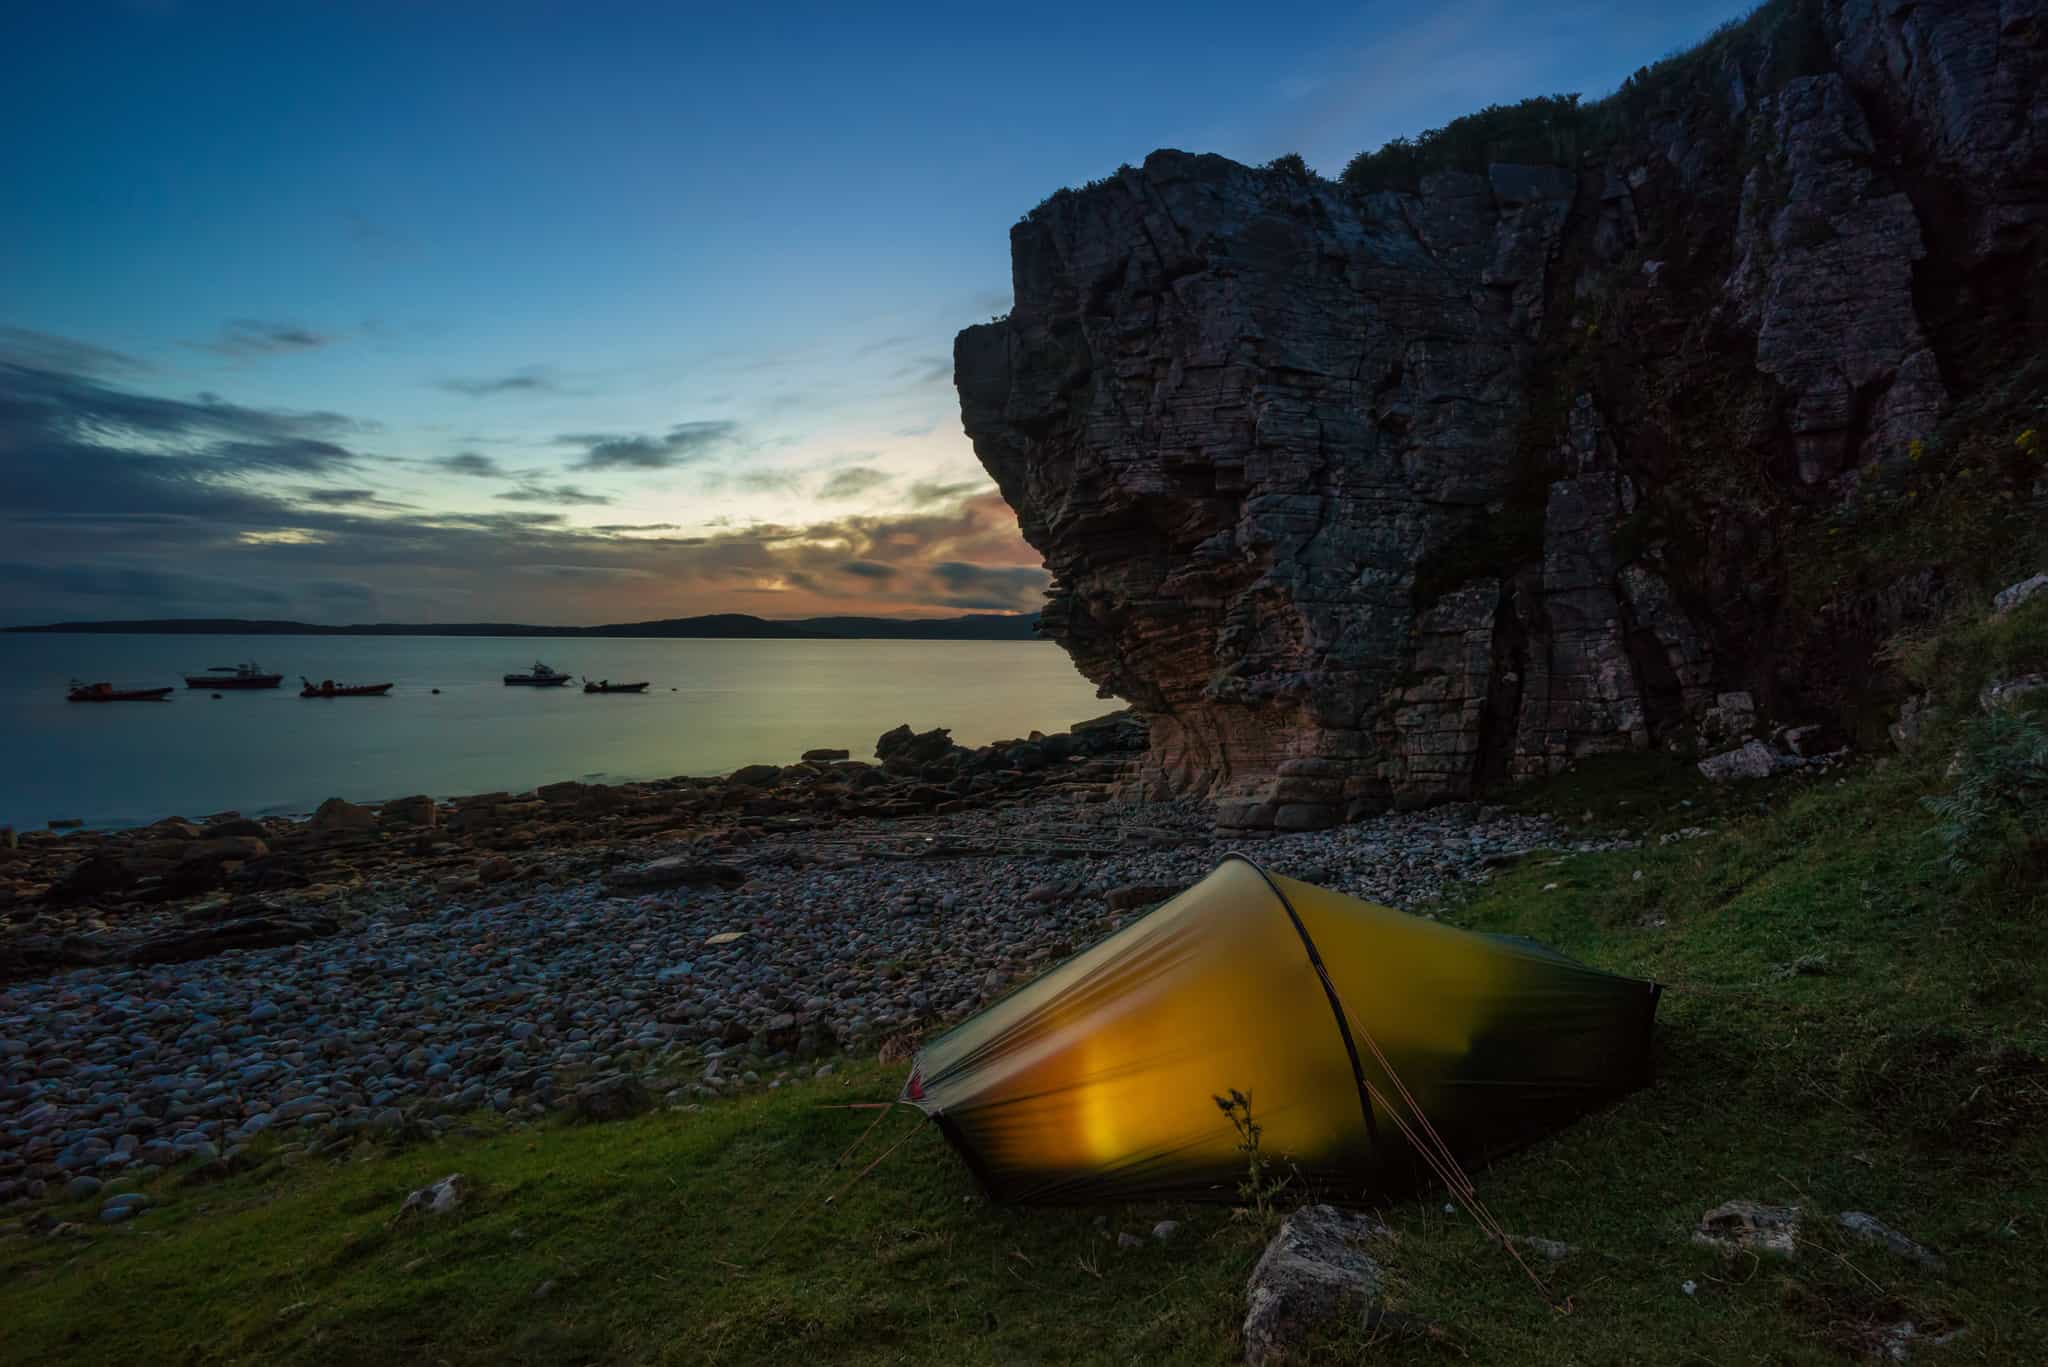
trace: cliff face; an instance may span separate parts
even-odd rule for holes
[[[2039,335],[2041,238],[2048,208],[2048,31],[2039,2],[1974,0],[1938,5],[1839,0],[1811,10],[1826,45],[1816,70],[1789,78],[1770,50],[1730,46],[1684,106],[1655,108],[1571,166],[1506,165],[1425,175],[1414,192],[1374,191],[1167,150],[1084,191],[1060,193],[1013,229],[1014,313],[959,335],[955,371],[967,433],[1056,579],[1043,622],[1088,677],[1151,714],[1150,788],[1217,796],[1224,824],[1310,829],[1378,805],[1464,795],[1495,781],[1547,773],[1587,753],[1692,740],[1720,693],[1746,690],[1774,714],[1836,706],[1869,624],[1928,609],[1941,587],[1920,584],[1903,604],[1845,604],[1825,622],[1790,620],[1780,555],[1788,521],[1849,495],[1869,471],[1910,459],[1955,399],[2012,359],[1983,337]]]

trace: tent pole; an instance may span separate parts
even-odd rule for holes
[[[1230,852],[1225,859],[1238,859],[1256,872],[1279,902],[1302,942],[1311,964],[1319,978],[1349,1060],[1367,1135],[1375,1154],[1382,1154],[1381,1141],[1360,1056],[1348,1024],[1343,1006],[1317,947],[1286,895],[1260,865],[1242,853]]]

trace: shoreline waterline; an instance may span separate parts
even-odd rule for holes
[[[760,761],[784,762],[813,747],[843,748],[860,756],[878,734],[900,723],[947,727],[967,746],[1064,727],[1108,708],[1060,651],[1041,642],[634,639],[536,643],[532,638],[64,636],[0,635],[0,751],[13,757],[0,782],[0,824],[32,830],[54,819],[76,819],[95,829],[128,829],[177,812],[194,817],[227,809],[264,817],[307,813],[331,795],[362,802],[417,792],[442,797],[569,779],[612,783],[720,774]],[[397,684],[387,698],[306,700],[293,687],[258,691],[181,689],[168,704],[74,704],[62,699],[69,678],[167,682],[231,656],[286,675]],[[530,667],[536,654],[578,679],[651,680],[645,695],[585,695],[578,684],[546,689],[507,687],[501,676]]]

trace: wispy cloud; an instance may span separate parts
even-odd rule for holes
[[[498,376],[449,378],[436,381],[434,386],[445,391],[472,397],[483,397],[511,394],[560,393],[565,392],[556,377],[544,367],[533,366]]]
[[[298,325],[243,318],[231,320],[223,325],[219,336],[212,341],[199,344],[205,349],[234,358],[286,354],[316,349],[332,342],[332,337]]]
[[[541,563],[519,567],[519,573],[554,579],[589,582],[616,582],[628,580],[644,580],[652,577],[651,572],[643,568],[620,566]]]
[[[317,474],[358,464],[361,458],[357,454],[334,442],[308,437],[282,437],[273,439],[219,442],[210,449],[206,458],[222,471],[303,474]]]
[[[506,472],[490,457],[471,451],[464,451],[433,461],[435,465],[453,474],[477,478],[506,478]]]
[[[1036,599],[1047,585],[1047,574],[1038,567],[992,566],[948,560],[931,566],[931,574],[950,589],[949,604],[973,609],[1004,611],[1013,610],[1022,602]]]
[[[990,485],[986,479],[953,483],[934,481],[919,481],[912,484],[908,492],[909,500],[913,507],[924,508],[952,501],[973,493],[990,491]]]
[[[889,580],[897,577],[902,573],[897,567],[871,560],[857,560],[846,562],[839,567],[842,573],[865,579],[878,580]]]
[[[740,427],[731,421],[697,421],[677,424],[661,435],[566,434],[555,439],[559,445],[582,448],[582,453],[571,468],[588,470],[644,469],[649,470],[668,469],[700,460],[737,441]]]
[[[829,501],[842,501],[857,498],[889,484],[893,477],[881,470],[864,466],[855,466],[836,471],[827,478],[818,491],[818,498]]]
[[[615,501],[609,496],[590,493],[571,483],[549,487],[526,485],[494,495],[499,500],[528,503],[551,503],[566,506],[607,506]]]
[[[951,380],[953,372],[952,361],[947,357],[927,356],[914,359],[897,370],[893,376],[898,379],[909,379],[918,385],[928,385]]]
[[[324,507],[346,508],[355,507],[395,510],[404,509],[410,505],[384,498],[374,490],[366,488],[302,488],[294,490],[294,496],[304,501]]]
[[[999,495],[933,483],[925,509],[685,531],[669,521],[573,526],[570,513],[609,497],[574,483],[510,475],[471,451],[445,457],[439,467],[511,486],[479,488],[506,509],[423,512],[380,494],[373,473],[399,468],[354,443],[369,426],[340,414],[249,408],[209,394],[185,401],[136,393],[88,376],[0,364],[0,545],[0,621],[159,615],[295,615],[328,622],[402,610],[409,619],[627,620],[692,611],[749,609],[788,617],[830,612],[1031,611],[1048,581]],[[702,448],[698,430],[686,424],[654,438],[670,456]],[[816,480],[819,471],[753,470],[750,481]],[[728,426],[718,424],[710,440],[736,440]]]
[[[154,367],[128,354],[74,339],[18,327],[0,326],[0,360],[30,368],[94,375],[138,375],[150,372]]]

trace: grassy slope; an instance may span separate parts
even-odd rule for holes
[[[1478,927],[1534,934],[1595,963],[1668,981],[1656,1086],[1481,1176],[1483,1195],[1507,1226],[1582,1247],[1551,1275],[1571,1314],[1550,1311],[1513,1267],[1434,1195],[1396,1205],[1389,1264],[1397,1308],[1452,1327],[1451,1341],[1405,1340],[1376,1348],[1388,1361],[1831,1362],[1881,1321],[1965,1322],[1970,1333],[1929,1361],[2048,1361],[2048,1282],[2038,1255],[2048,1209],[2048,1009],[2037,966],[2048,948],[2036,876],[2020,865],[1961,890],[1931,868],[1915,798],[1936,776],[1904,765],[1709,799],[1676,767],[1652,760],[1563,780],[1539,801],[1662,829],[1693,821],[1719,800],[1723,835],[1633,852],[1526,862],[1450,916]],[[866,1152],[902,1147],[833,1205],[830,1166],[871,1117],[822,1105],[892,1095],[898,1070],[862,1066],[793,1089],[615,1124],[476,1134],[400,1151],[270,1165],[212,1186],[164,1186],[167,1205],[135,1223],[73,1237],[0,1235],[0,1360],[380,1362],[417,1354],[435,1361],[1227,1362],[1235,1359],[1243,1280],[1261,1245],[1255,1222],[1220,1209],[1013,1210],[987,1207],[937,1134],[905,1112],[885,1117]],[[1734,1196],[1804,1202],[1817,1213],[1796,1263],[1728,1263],[1686,1240],[1701,1211]],[[1949,1255],[1946,1277],[1844,1240],[1828,1221],[1843,1209],[1868,1209]],[[391,1223],[405,1190],[456,1169],[478,1181],[479,1195],[455,1217]],[[1186,1222],[1173,1244],[1120,1252],[1094,1221],[1140,1233],[1168,1215]]]

